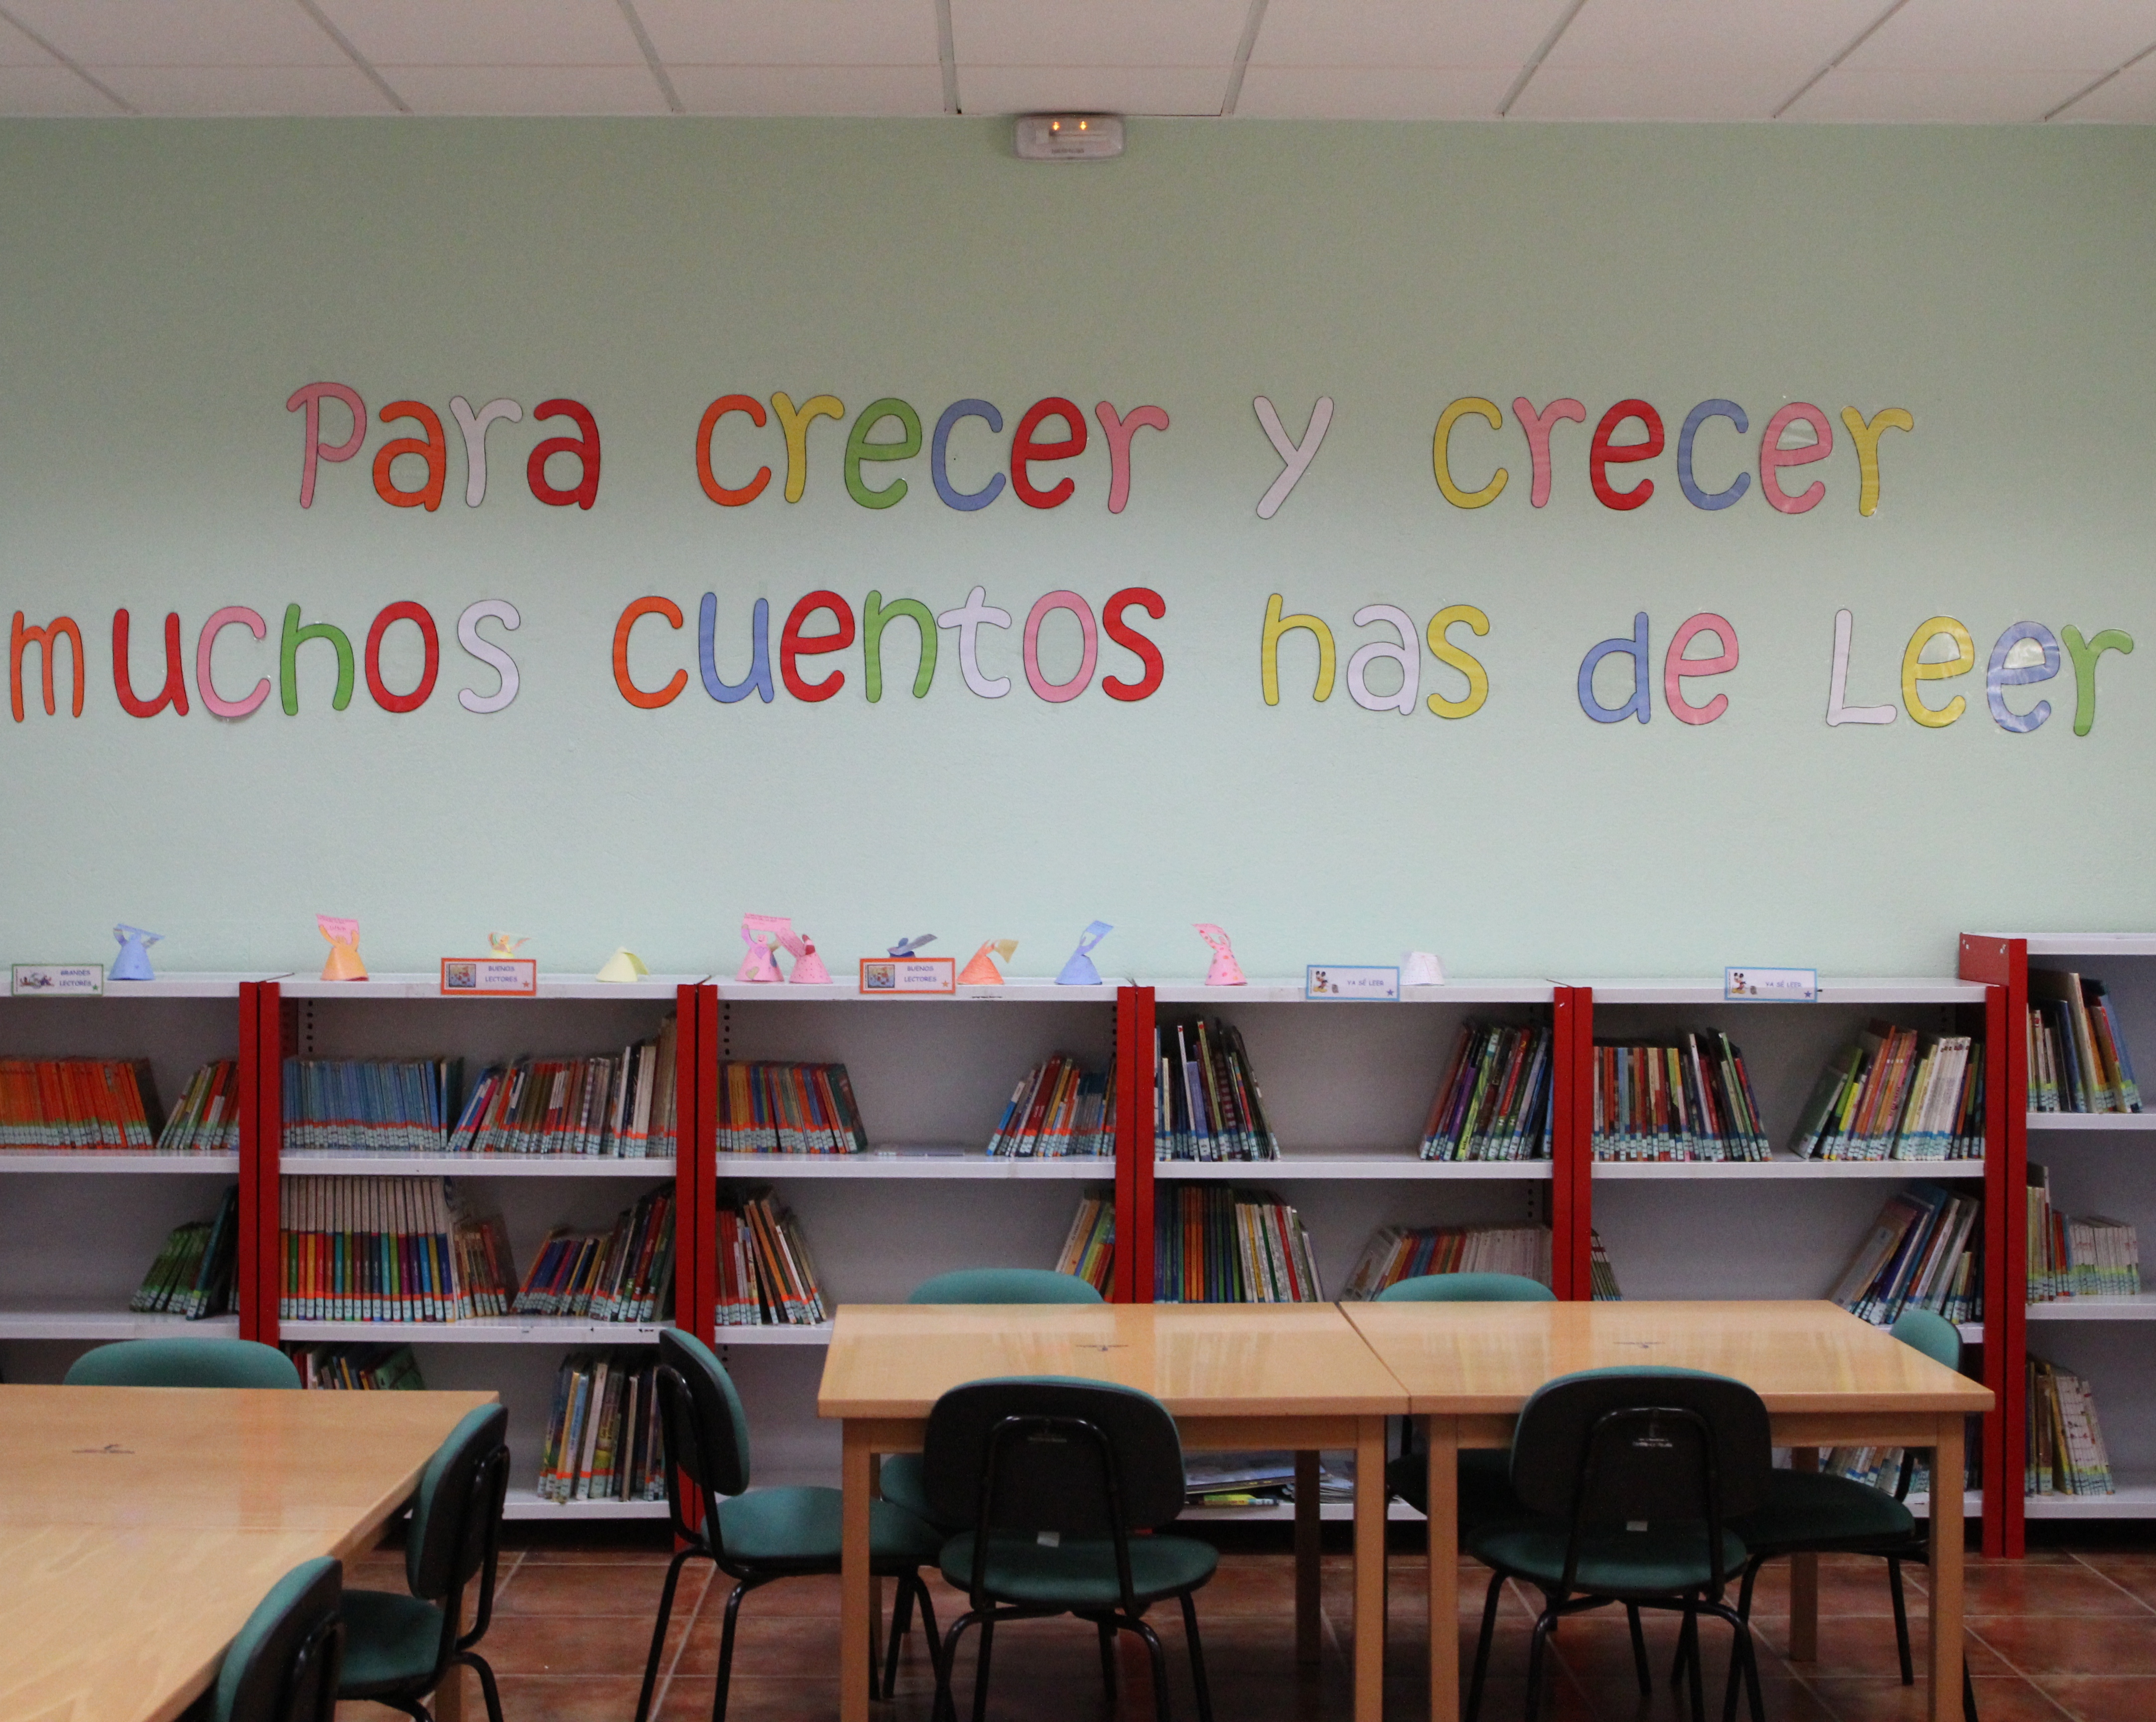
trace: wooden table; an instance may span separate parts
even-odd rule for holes
[[[1356,1453],[1354,1692],[1356,1722],[1380,1722],[1383,1679],[1386,1417],[1408,1411],[1408,1397],[1334,1306],[1315,1304],[847,1306],[839,1308],[819,1397],[819,1416],[844,1421],[841,1722],[867,1722],[873,1591],[869,1568],[869,1514],[875,1455],[920,1450],[929,1410],[942,1392],[968,1381],[1005,1375],[1065,1375],[1110,1381],[1152,1393],[1175,1416],[1184,1447],[1195,1451],[1353,1449]],[[1315,1488],[1304,1488],[1297,1502],[1314,1525]]]
[[[327,1555],[347,1560],[371,1548],[454,1423],[474,1407],[495,1402],[492,1393],[382,1393],[0,1386],[0,1608],[12,1622],[13,1650],[0,1664],[0,1715],[81,1722],[168,1722],[213,1682],[228,1645],[275,1581],[301,1560]]]
[[[1874,1443],[1932,1448],[1929,1714],[1932,1722],[1957,1722],[1960,1714],[1964,1517],[1964,1418],[1992,1409],[1992,1392],[1826,1302],[1711,1302],[1537,1303],[1358,1303],[1342,1306],[1347,1317],[1404,1388],[1428,1434],[1430,1722],[1452,1722],[1458,1708],[1456,1454],[1460,1448],[1508,1447],[1520,1406],[1546,1380],[1580,1370],[1622,1365],[1681,1365],[1744,1380],[1763,1396],[1778,1444],[1803,1448]]]

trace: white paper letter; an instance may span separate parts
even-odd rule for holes
[[[937,619],[939,628],[957,628],[959,631],[959,656],[963,678],[970,692],[989,700],[1004,697],[1013,686],[1009,677],[987,678],[979,669],[977,653],[977,633],[982,625],[1008,630],[1013,622],[1009,612],[986,604],[984,587],[977,585],[971,590],[965,607],[942,613]]]
[[[1346,668],[1348,690],[1357,706],[1369,711],[1397,710],[1404,715],[1413,715],[1419,691],[1419,641],[1415,625],[1407,613],[1396,607],[1375,604],[1358,609],[1353,618],[1357,627],[1386,622],[1395,628],[1399,636],[1399,644],[1379,641],[1361,645],[1352,655]],[[1380,658],[1394,660],[1401,667],[1402,686],[1395,694],[1376,694],[1368,687],[1365,678],[1366,666]]]
[[[1898,713],[1892,703],[1869,707],[1851,707],[1845,704],[1849,655],[1852,629],[1852,613],[1845,609],[1836,611],[1830,693],[1825,720],[1830,727],[1848,723],[1878,725],[1892,722]]]
[[[1300,445],[1288,435],[1271,401],[1261,394],[1254,399],[1254,408],[1269,440],[1286,467],[1257,504],[1256,512],[1261,520],[1273,517],[1312,461],[1329,429],[1335,404],[1330,397],[1320,397],[1314,407]]]
[[[521,615],[514,605],[504,600],[482,600],[466,608],[459,618],[457,633],[459,645],[469,655],[495,670],[501,685],[494,694],[483,697],[469,689],[459,691],[459,701],[465,709],[482,715],[500,712],[513,702],[520,688],[517,665],[506,651],[485,640],[477,630],[480,621],[490,618],[499,620],[506,630],[515,630],[521,626]]]
[[[475,414],[468,401],[459,395],[451,399],[452,411],[462,433],[467,460],[468,474],[465,496],[468,507],[478,507],[483,502],[487,486],[485,439],[488,427],[498,419],[516,424],[522,419],[522,409],[515,400],[504,398],[490,401]]]

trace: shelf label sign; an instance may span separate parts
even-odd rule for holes
[[[536,959],[491,958],[488,959],[440,959],[439,994],[444,997],[506,996],[536,996],[537,980]]]
[[[1396,966],[1313,964],[1306,966],[1306,1000],[1342,1002],[1397,1000],[1399,997],[1399,969]]]
[[[105,969],[101,964],[15,964],[11,966],[11,995],[21,997],[72,997],[102,995],[105,990]]]
[[[1816,1002],[1818,995],[1816,969],[1781,968],[1726,967],[1724,1000],[1734,1001],[1783,1002]]]
[[[955,959],[860,959],[858,991],[866,996],[895,996],[908,995],[948,995],[955,993]]]

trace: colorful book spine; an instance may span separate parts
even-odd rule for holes
[[[543,1440],[536,1492],[541,1499],[558,1504],[584,1500],[648,1501],[665,1499],[666,1489],[655,1360],[648,1351],[573,1352],[562,1363]]]
[[[409,1345],[320,1344],[285,1347],[300,1375],[302,1388],[312,1390],[424,1390],[424,1385],[417,1359]]]
[[[1435,1274],[1461,1272],[1494,1272],[1512,1274],[1550,1283],[1552,1272],[1552,1235],[1548,1227],[1479,1225],[1458,1227],[1382,1227],[1371,1236],[1348,1279],[1342,1298],[1350,1301],[1369,1299],[1400,1281]]]
[[[867,1152],[870,1141],[843,1064],[726,1061],[719,1067],[717,1150],[723,1154],[834,1154]]]
[[[1422,1159],[1445,1160],[1511,1160],[1550,1158],[1552,1149],[1553,1034],[1548,1025],[1469,1022],[1463,1026],[1450,1067],[1434,1097],[1419,1146]]]
[[[238,1192],[236,1185],[228,1190],[213,1220],[184,1223],[169,1234],[128,1304],[134,1313],[174,1314],[195,1321],[231,1310],[237,1259]]]
[[[161,1133],[151,1120],[157,1108],[155,1087],[148,1065],[128,1061],[85,1059],[41,1060],[0,1059],[0,1152],[150,1152]]]
[[[766,1190],[746,1192],[721,1190],[716,1211],[717,1293],[714,1319],[718,1326],[814,1325],[830,1318],[804,1236],[793,1215],[778,1206]]]
[[[443,1322],[509,1313],[509,1244],[499,1217],[470,1211],[449,1181],[439,1178],[290,1177],[280,1180],[281,1319]]]
[[[1202,1018],[1155,1025],[1153,1094],[1155,1150],[1159,1159],[1253,1161],[1279,1159],[1280,1145],[1267,1117],[1263,1098],[1240,1030],[1223,1020]]]
[[[1831,1300],[1874,1324],[1889,1326],[1908,1309],[1923,1308],[1960,1324],[1981,1320],[1982,1201],[1978,1196],[1957,1195],[1941,1185],[1918,1183],[1890,1197],[1830,1294]]]
[[[1156,1196],[1155,1301],[1166,1303],[1318,1302],[1325,1298],[1309,1240],[1296,1210],[1264,1192],[1234,1190],[1214,1185],[1182,1184],[1163,1187]]]
[[[1594,1049],[1592,1152],[1599,1159],[1660,1161],[1758,1161],[1770,1158],[1769,1145],[1741,1051],[1719,1031],[1707,1035],[1687,1034],[1671,1045],[1597,1042]]]
[[[1110,1290],[1114,1269],[1115,1203],[1111,1196],[1082,1197],[1054,1271],[1082,1278],[1106,1297]]]
[[[1113,1070],[1090,1071],[1076,1060],[1058,1053],[1032,1069],[1018,1082],[984,1150],[990,1157],[1051,1158],[1112,1156],[1116,1123],[1113,1094]]]
[[[674,1269],[674,1191],[669,1187],[652,1190],[619,1216],[610,1231],[588,1235],[558,1226],[543,1240],[514,1298],[511,1313],[521,1315],[576,1318],[598,1322],[647,1323],[664,1318],[670,1309]]]

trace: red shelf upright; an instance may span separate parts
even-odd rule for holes
[[[708,1344],[716,1342],[716,1107],[720,1007],[716,986],[691,984],[677,988],[676,1056],[675,1325]]]
[[[1116,992],[1116,1108],[1115,1242],[1111,1301],[1132,1303],[1152,1303],[1155,1280],[1154,1251],[1155,1156],[1152,1048],[1154,1036],[1155,990],[1149,987],[1125,986]]]
[[[1551,1204],[1553,1290],[1562,1301],[1591,1301],[1593,1041],[1591,988],[1558,985],[1553,997],[1552,1193]]]
[[[1959,978],[1986,984],[1985,1236],[1983,1381],[1997,1396],[1996,1408],[1984,1421],[1982,1447],[1984,1486],[1983,1551],[1988,1555],[2020,1558],[2025,1551],[2027,1157],[2027,941],[1964,934],[1959,942]]]

